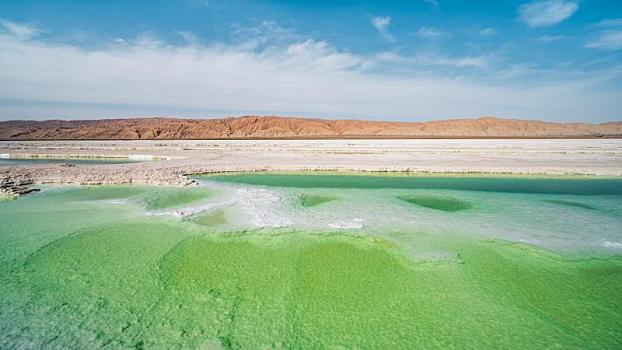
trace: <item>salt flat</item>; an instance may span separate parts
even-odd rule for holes
[[[577,175],[622,176],[622,139],[439,139],[397,140],[296,140],[132,141],[10,141],[0,142],[0,153],[5,157],[127,157],[135,159],[161,159],[157,161],[122,164],[64,166],[57,164],[6,166],[0,169],[1,179],[26,179],[36,183],[67,183],[90,184],[134,183],[173,185],[185,185],[193,182],[185,176],[198,173],[232,171],[295,171],[318,170],[349,171],[400,171],[446,173],[532,174],[553,175]]]

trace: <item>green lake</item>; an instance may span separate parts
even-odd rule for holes
[[[622,179],[519,177],[374,176],[318,174],[254,174],[198,176],[200,187],[168,188],[130,186],[76,187],[43,186],[41,193],[0,202],[0,349],[52,348],[217,349],[530,349],[622,349]]]

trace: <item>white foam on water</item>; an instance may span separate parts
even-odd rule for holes
[[[603,243],[604,248],[605,247],[610,248],[622,249],[622,242],[611,242],[607,241]]]
[[[363,223],[363,219],[357,218],[354,219],[350,221],[345,221],[333,223],[328,223],[328,227],[336,229],[360,229],[364,227]]]
[[[192,206],[188,206],[171,210],[146,211],[145,216],[171,216],[183,218],[184,217],[194,215],[199,213],[212,211],[218,209],[231,205],[236,202],[230,200],[226,200],[224,201],[220,201],[204,203],[198,205]]]
[[[261,188],[244,187],[237,189],[235,197],[236,204],[244,210],[249,216],[251,225],[260,228],[276,228],[290,226],[295,222],[287,214],[287,208],[284,204],[284,201],[277,191]]]
[[[181,218],[205,212],[210,212],[215,210],[229,207],[233,207],[241,210],[243,214],[236,222],[237,226],[243,229],[254,228],[278,228],[292,225],[295,221],[288,217],[288,210],[283,197],[279,191],[261,188],[238,186],[208,182],[203,182],[203,185],[215,189],[220,194],[214,197],[208,197],[205,202],[198,203],[198,204],[170,210],[149,211],[144,214],[148,216],[171,216]]]
[[[330,189],[270,187],[208,181],[201,181],[202,185],[215,189],[218,195],[196,205],[174,210],[151,212],[147,215],[168,215],[180,217],[226,208],[234,218],[225,230],[289,227],[300,230],[360,230],[366,233],[388,238],[395,232],[413,233],[422,232],[432,235],[463,234],[486,239],[497,239],[531,244],[544,247],[564,250],[591,249],[622,249],[622,233],[619,229],[622,219],[618,213],[622,207],[614,198],[601,197],[589,199],[612,209],[613,214],[594,210],[579,210],[562,206],[553,206],[543,200],[550,199],[551,195],[496,193],[442,190],[362,189]],[[434,196],[456,198],[471,203],[473,208],[458,212],[448,212],[421,207],[399,200],[397,196],[413,193]],[[325,196],[329,194],[337,199],[311,207],[303,207],[301,201],[303,195]],[[402,244],[416,244],[415,240],[405,240]],[[577,197],[577,201],[586,200]]]

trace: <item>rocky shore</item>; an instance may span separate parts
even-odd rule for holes
[[[19,196],[38,191],[38,189],[29,187],[35,182],[31,180],[26,178],[19,178],[7,177],[0,180],[0,197],[5,196]]]
[[[145,169],[130,167],[101,165],[91,166],[56,165],[43,165],[29,166],[25,165],[4,167],[0,168],[0,192],[6,195],[18,196],[32,192],[31,186],[35,184],[58,184],[91,185],[134,184],[178,186],[187,186],[195,184],[195,181],[186,176],[182,170],[173,168],[157,169]]]

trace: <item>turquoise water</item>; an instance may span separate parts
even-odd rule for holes
[[[621,179],[578,178],[517,177],[439,176],[404,176],[318,175],[262,174],[260,175],[247,173],[232,175],[214,175],[205,177],[216,181],[271,186],[305,188],[349,188],[372,189],[376,188],[387,189],[442,189],[515,193],[565,194],[588,195],[622,195],[622,183]]]
[[[516,349],[573,348],[590,349],[619,348],[622,344],[622,213],[621,180],[578,179],[444,178],[255,174],[251,175],[200,177],[200,187],[178,189],[130,186],[86,187],[45,187],[41,193],[0,203],[0,348],[203,348],[212,349],[303,348],[323,349],[346,348],[392,349],[433,348],[509,348]]]
[[[65,164],[86,165],[109,164],[120,164],[133,163],[137,161],[127,159],[115,158],[91,158],[87,159],[75,158],[25,158],[19,159],[14,158],[8,159],[4,158],[0,158],[0,166],[24,165],[35,164]]]

